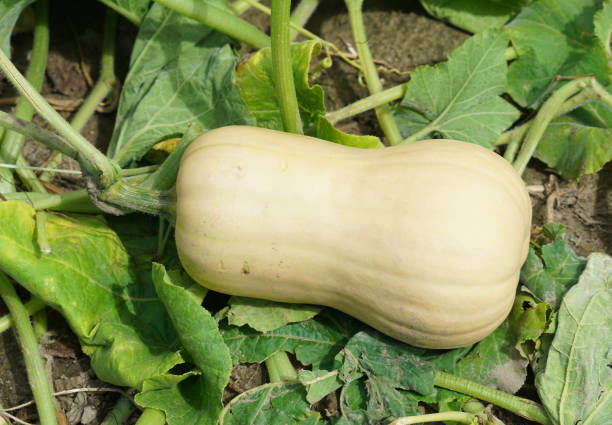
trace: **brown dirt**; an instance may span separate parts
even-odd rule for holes
[[[468,37],[465,33],[429,18],[416,2],[366,2],[365,22],[373,57],[387,64],[380,69],[384,84],[390,86],[408,80],[406,73],[417,66],[441,61]],[[534,208],[534,224],[541,225],[551,219],[567,225],[569,242],[581,256],[596,251],[612,252],[612,166],[596,175],[586,176],[578,182],[568,182],[554,177],[545,167],[535,161],[526,173],[525,180],[531,185],[543,185],[545,191],[532,197]],[[86,7],[78,2],[64,0],[52,2],[52,44],[43,94],[54,98],[64,117],[70,118],[75,109],[69,103],[84,97],[90,89],[85,73],[90,74],[94,82],[97,77],[102,28],[101,5],[89,1]],[[76,341],[58,314],[49,313],[50,332],[41,348],[50,360],[50,369],[56,390],[102,386],[92,374],[87,357],[80,350]],[[0,335],[0,402],[6,406],[12,406],[31,399],[22,357],[13,331]],[[337,58],[332,68],[325,70],[317,81],[325,89],[327,110],[333,110],[367,95],[367,90],[359,84],[357,71]],[[342,0],[324,1],[307,28],[348,51],[352,48],[352,38]],[[72,423],[98,424],[117,398],[115,393],[82,393],[60,398],[61,407],[72,414]],[[267,380],[265,369],[260,365],[240,365],[235,368],[225,395],[226,400]],[[107,144],[113,129],[114,114],[95,114],[82,133],[102,150]],[[129,22],[121,21],[118,42],[117,72],[121,79],[125,75],[135,31]],[[339,124],[346,131],[365,134],[380,134],[373,113],[367,113]],[[25,31],[13,38],[13,57],[20,70],[26,68],[32,35]],[[23,153],[33,165],[43,164],[49,154],[48,150],[35,143],[28,143]],[[321,402],[320,411],[337,411],[337,401],[332,395]],[[19,419],[34,422],[37,415],[32,407],[16,412]],[[250,10],[246,16],[257,21],[258,26],[267,29],[267,16]],[[15,91],[0,78],[0,98],[12,97]],[[74,187],[78,179],[62,177],[53,182],[60,187]],[[508,425],[522,425],[528,422],[502,412],[501,415]],[[75,168],[75,164],[68,161],[63,165]],[[0,304],[0,315],[6,311]],[[403,73],[391,72],[390,67]]]

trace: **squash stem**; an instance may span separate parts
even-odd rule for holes
[[[333,124],[344,119],[354,116],[394,101],[402,99],[405,94],[407,83],[404,83],[382,91],[373,94],[341,108],[335,111],[330,112],[326,114],[326,118]]]
[[[476,415],[470,413],[453,411],[430,414],[428,414],[398,418],[388,425],[403,425],[418,424],[432,422],[452,421],[469,425],[478,425],[478,419]]]
[[[38,342],[36,338],[30,321],[29,314],[19,298],[12,284],[4,273],[0,271],[0,296],[5,303],[13,319],[21,344],[29,382],[39,415],[40,425],[57,425],[55,406],[46,371],[43,361],[38,350]]]
[[[164,412],[160,410],[153,408],[145,408],[137,421],[135,425],[164,425],[166,422],[166,417]]]
[[[183,15],[187,16],[249,45],[256,48],[261,48],[270,46],[270,38],[264,33],[248,22],[233,13],[228,9],[221,6],[219,2],[208,0],[154,0],[158,3]]]
[[[344,0],[348,10],[350,24],[359,58],[361,62],[366,83],[370,93],[374,94],[383,90],[382,84],[378,76],[377,70],[368,45],[362,13],[362,8],[363,0]],[[379,106],[375,109],[378,120],[387,139],[391,145],[398,145],[402,140],[399,130],[387,103]]]
[[[291,14],[290,20],[295,26],[299,27],[303,27],[308,21],[318,6],[320,1],[321,0],[301,0],[297,6],[296,6]],[[294,40],[298,33],[297,29],[291,28],[290,33],[290,40]]]
[[[27,314],[31,316],[45,308],[45,304],[37,297],[33,297],[24,304]],[[0,318],[0,334],[4,332],[9,329],[15,323],[11,314],[6,314]]]
[[[45,209],[57,211],[88,213],[100,213],[99,209],[93,205],[85,189],[78,190],[55,194],[32,192],[16,192],[3,194],[7,200],[14,200],[24,202],[29,204],[36,210],[41,210]]]
[[[265,361],[266,366],[271,383],[283,381],[290,381],[297,380],[298,376],[286,352],[281,350],[274,353],[269,357]]]
[[[569,82],[557,90],[546,100],[534,119],[527,134],[525,142],[523,144],[513,165],[518,174],[522,175],[529,161],[535,152],[537,146],[549,124],[555,116],[563,103],[583,89],[589,84],[593,77],[584,77]]]
[[[36,110],[69,144],[73,151],[78,152],[78,157],[81,164],[89,174],[93,175],[98,183],[104,187],[108,186],[117,180],[118,176],[118,169],[109,158],[108,158],[65,121],[46,101],[16,68],[3,51],[0,49],[0,69],[22,96],[26,97]]]
[[[282,121],[285,131],[292,133],[303,134],[301,119],[299,113],[298,105],[294,82],[289,33],[289,24],[291,0],[272,0],[271,5],[271,22],[272,56],[273,77],[281,114]]]
[[[35,8],[35,24],[31,57],[26,77],[34,89],[39,92],[41,90],[45,72],[49,48],[49,9],[48,0],[43,0],[36,3]],[[13,131],[8,131],[4,136],[0,149],[0,156],[3,162],[10,164],[26,163],[21,154],[25,139],[23,134]],[[16,172],[24,184],[31,190],[39,192],[46,192],[45,188],[38,180],[36,176],[31,170],[19,169]],[[18,118],[30,122],[33,116],[34,109],[25,97],[20,96],[13,114]],[[0,193],[13,192],[15,189],[12,170],[0,170]]]
[[[553,425],[542,406],[530,400],[515,396],[502,391],[496,390],[470,380],[466,379],[443,372],[437,371],[434,380],[434,385],[440,387],[466,394],[478,399],[491,403],[532,421],[545,425]]]
[[[106,8],[104,24],[104,35],[102,51],[100,76],[94,87],[70,122],[71,126],[80,133],[90,118],[95,112],[100,102],[108,96],[118,84],[114,69],[115,46],[117,22],[118,15],[110,8]],[[59,166],[63,160],[63,155],[59,152],[48,165],[49,168],[54,168]],[[40,176],[40,180],[48,182],[52,180],[55,172],[47,171]]]

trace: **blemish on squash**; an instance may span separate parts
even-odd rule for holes
[[[219,271],[223,272],[227,271],[226,270],[223,260],[219,260],[218,267],[219,267]]]
[[[281,165],[281,172],[282,172],[286,171],[288,167],[288,163],[287,160],[282,160]]]
[[[244,261],[242,268],[242,272],[243,274],[248,275],[250,273],[250,269],[249,265],[247,261]]]

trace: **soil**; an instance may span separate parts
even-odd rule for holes
[[[431,65],[443,60],[468,37],[466,33],[428,17],[416,2],[380,1],[366,3],[364,17],[372,55],[379,63],[384,86],[391,86],[409,79],[408,72],[421,65]],[[533,189],[534,226],[540,226],[548,221],[558,221],[567,227],[567,240],[579,254],[584,256],[596,251],[612,253],[612,170],[610,164],[598,174],[586,176],[574,183],[559,178],[535,159],[523,177]],[[96,2],[75,2],[67,0],[56,0],[51,3],[51,46],[43,92],[65,118],[69,120],[97,77],[102,36],[102,6]],[[96,379],[90,368],[88,358],[80,351],[78,343],[58,313],[48,312],[49,332],[39,347],[46,358],[56,391],[79,388],[110,387]],[[16,334],[11,330],[0,335],[0,403],[5,406],[14,406],[32,399]],[[333,110],[367,95],[367,89],[360,84],[357,71],[336,57],[333,66],[323,71],[316,82],[325,89],[327,110]],[[343,0],[324,1],[306,27],[349,53],[354,47]],[[117,392],[103,392],[76,393],[58,398],[69,419],[66,423],[99,424],[117,399]],[[226,400],[266,381],[266,371],[261,365],[238,365],[234,370],[225,394]],[[96,113],[82,132],[93,143],[104,151],[112,133],[115,114]],[[116,65],[118,75],[122,80],[127,71],[129,56],[137,29],[123,19],[119,26]],[[373,113],[367,113],[338,124],[344,131],[382,136]],[[22,72],[27,66],[32,36],[27,29],[13,36],[13,59]],[[23,153],[32,165],[41,165],[48,159],[49,151],[35,142],[28,142]],[[10,100],[16,94],[6,80],[0,79],[0,107],[9,112],[12,108]],[[53,183],[57,188],[72,189],[80,184],[79,178],[57,177]],[[245,17],[267,31],[268,18],[259,12],[250,10]],[[15,412],[17,418],[31,423],[36,421],[36,410],[28,406]],[[320,411],[334,413],[337,409],[337,398],[333,395],[321,401],[318,406]],[[529,422],[504,412],[495,411],[508,425],[522,425]],[[520,393],[533,398],[534,389],[527,384]],[[63,167],[77,169],[78,165],[70,160],[65,160]],[[5,313],[4,305],[0,305],[0,315]],[[34,118],[38,124],[45,125],[39,118]]]

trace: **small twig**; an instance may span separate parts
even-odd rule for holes
[[[52,396],[62,396],[69,395],[82,392],[109,392],[118,393],[130,400],[134,405],[138,406],[131,395],[126,391],[119,388],[107,387],[86,387],[82,388],[79,388],[54,392]],[[0,409],[0,414],[6,414],[6,413],[22,409],[29,406],[33,405],[35,403],[34,399],[29,401],[13,407]]]
[[[5,412],[0,412],[0,417],[4,417],[4,418],[17,423],[25,425],[37,425],[22,420],[13,415],[10,414]]]
[[[547,187],[546,208],[546,216],[547,222],[553,222],[555,209],[559,195],[558,190],[558,185],[556,176],[552,173],[549,177],[549,181]]]

